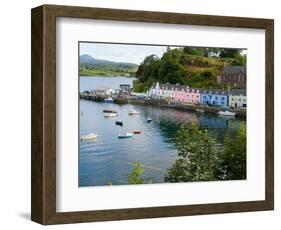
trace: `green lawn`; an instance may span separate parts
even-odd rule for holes
[[[126,72],[118,71],[114,71],[99,69],[90,69],[82,68],[84,69],[80,69],[80,76],[102,76],[106,77],[119,76],[123,76],[130,77],[130,74]]]

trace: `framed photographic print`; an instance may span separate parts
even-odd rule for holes
[[[31,219],[42,224],[53,224],[176,216],[267,210],[274,210],[274,24],[272,19],[247,18],[109,9],[50,5],[44,5],[32,9],[32,203]]]

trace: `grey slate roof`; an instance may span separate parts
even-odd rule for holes
[[[172,84],[159,84],[160,89],[175,90],[181,91],[184,90],[182,91],[192,90],[197,91],[198,89],[200,93],[200,89],[194,88],[190,88],[190,87],[186,85]],[[152,86],[155,87],[155,86],[156,85]]]
[[[208,94],[219,95],[223,95],[227,96],[228,95],[228,91],[227,90],[215,89],[203,89],[205,90],[201,90],[201,94]]]
[[[246,90],[244,89],[233,89],[230,91],[230,95],[239,96],[241,95],[246,96],[247,94],[246,95]]]
[[[189,86],[184,85],[166,84],[159,84],[160,89],[177,90],[183,90],[185,91],[189,89],[190,90],[200,91],[199,92],[199,93],[204,94],[222,95],[227,95],[225,96],[232,95],[237,95],[237,96],[241,95],[246,96],[246,89],[231,89],[229,93],[228,90],[216,89],[203,89],[193,88],[189,88]],[[153,84],[152,87],[155,88],[157,84]]]
[[[239,74],[241,72],[245,74],[246,74],[246,67],[242,66],[226,66],[228,67],[224,67],[223,70],[223,74]]]

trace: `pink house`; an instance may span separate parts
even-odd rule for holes
[[[188,89],[187,96],[188,99],[187,100],[188,103],[195,104],[199,104],[200,102],[200,93],[199,89]]]
[[[188,87],[184,86],[176,86],[174,91],[173,92],[173,97],[174,101],[180,102],[182,103],[199,104],[200,102],[200,93],[198,89],[192,89]]]
[[[185,102],[186,98],[186,94],[185,89],[186,87],[176,85],[173,92],[173,100],[177,102]]]
[[[193,104],[199,104],[200,102],[200,93],[199,89],[188,88],[190,87],[177,84],[171,84],[165,83],[167,84],[163,84],[155,83],[157,84],[153,84],[153,85],[148,92],[148,96],[155,99],[162,99],[171,100],[175,102]]]

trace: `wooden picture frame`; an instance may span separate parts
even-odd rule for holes
[[[110,9],[52,5],[45,5],[32,9],[32,123],[32,156],[31,160],[32,166],[32,185],[31,190],[32,194],[31,219],[36,222],[43,224],[57,224],[83,222],[149,218],[222,213],[268,210],[274,210],[274,72],[274,21],[270,19],[264,19],[184,14],[174,13],[152,12]],[[137,22],[162,23],[226,27],[248,28],[261,29],[265,30],[266,42],[265,60],[266,72],[266,97],[265,101],[266,115],[266,124],[265,179],[265,201],[257,201],[207,204],[172,206],[107,210],[95,211],[63,212],[56,212],[56,21],[57,17],[111,20]]]

